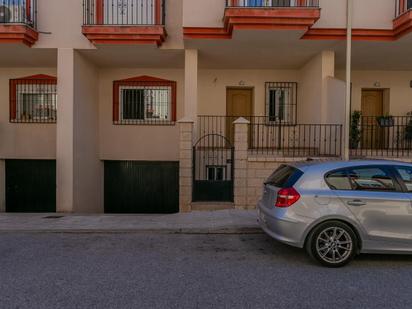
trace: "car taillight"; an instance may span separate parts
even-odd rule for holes
[[[300,198],[301,197],[299,193],[293,188],[285,188],[278,191],[277,198],[275,205],[275,207],[286,208],[291,206],[297,202]]]

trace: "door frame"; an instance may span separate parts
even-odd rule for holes
[[[226,137],[230,140],[231,143],[234,143],[234,124],[229,122],[232,122],[238,120],[236,119],[231,119],[230,117],[236,117],[228,114],[228,104],[229,92],[232,90],[246,90],[250,91],[251,95],[251,103],[250,108],[249,115],[241,115],[248,120],[251,121],[254,114],[255,108],[255,87],[253,86],[227,86],[226,89],[226,117],[228,117],[226,120],[227,122],[225,126],[226,126],[225,133]],[[251,133],[249,129],[248,140],[248,145],[250,145],[251,135]]]
[[[361,88],[361,96],[360,107],[360,111],[362,111],[362,105],[363,101],[362,100],[364,91],[372,91],[381,92],[382,96],[382,114],[389,113],[390,109],[390,88]],[[378,115],[373,115],[376,116],[380,116]]]
[[[365,133],[364,138],[362,138],[362,145],[364,145],[368,148],[374,149],[378,149],[387,147],[388,140],[386,139],[388,138],[386,130],[377,126],[375,127],[371,126],[370,124],[366,124],[366,128],[362,123],[363,128],[366,130]],[[373,92],[380,93],[382,101],[382,110],[381,115],[372,115],[375,116],[382,116],[389,113],[390,107],[390,88],[361,88],[361,93],[360,110],[362,114],[362,120],[364,116],[363,113],[363,97],[365,92]],[[372,135],[368,132],[368,128],[372,128]]]
[[[251,106],[250,115],[243,115],[246,116],[252,116],[254,115],[255,107],[255,87],[253,86],[226,86],[226,116],[232,116],[228,114],[228,100],[229,96],[228,95],[230,90],[250,90],[251,92]]]

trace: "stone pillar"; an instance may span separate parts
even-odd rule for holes
[[[0,160],[0,212],[5,212],[5,196],[6,190],[5,177],[5,162],[4,160]]]
[[[56,153],[57,161],[56,166],[57,180],[56,178],[57,190],[57,212],[74,212],[74,120],[74,49],[70,48],[58,49],[58,84],[57,89],[58,93],[57,126]]]
[[[98,107],[98,76],[96,67],[75,50],[71,48],[59,48],[58,53],[58,111],[56,151],[57,157],[57,212],[99,213],[103,212],[103,163],[99,160]]]
[[[234,165],[234,196],[235,208],[240,209],[247,209],[247,171],[248,149],[248,126],[250,122],[243,118],[238,118],[234,123],[235,132],[234,141],[235,154],[234,155],[235,160]]]
[[[184,102],[184,116],[195,121],[197,116],[198,94],[198,51],[194,49],[186,49],[185,52],[185,79]]]
[[[178,121],[179,131],[179,188],[180,186],[179,195],[179,204],[180,212],[190,212],[191,210],[192,195],[193,177],[193,132],[194,122],[190,118],[185,118]]]

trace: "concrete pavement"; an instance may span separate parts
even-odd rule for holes
[[[219,211],[196,211],[189,213],[185,213],[162,215],[87,215],[65,214],[16,214],[6,213],[0,214],[0,232],[70,232],[147,232],[152,231],[168,233],[253,233],[260,232],[256,219],[256,210],[221,210]]]

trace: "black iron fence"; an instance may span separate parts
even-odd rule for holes
[[[269,116],[243,116],[249,121],[248,140],[249,151],[253,154],[260,155],[270,155],[288,157],[339,157],[342,153],[341,149],[342,141],[342,125],[336,124],[304,124],[288,125],[281,123],[271,121]],[[234,143],[234,127],[233,123],[239,116],[200,116],[198,123],[198,136],[200,137],[209,134],[217,134],[225,136],[232,143]]]
[[[412,156],[412,116],[388,116],[384,117],[362,116],[358,128],[352,128],[351,137],[351,155],[357,157],[407,157]]]
[[[409,10],[412,9],[412,0],[396,0],[396,9],[395,7],[396,12],[395,13],[396,17],[397,17],[405,13]]]
[[[83,0],[84,22],[83,20],[84,25],[164,25],[165,17],[165,0]]]
[[[319,0],[226,0],[226,7],[319,7]]]
[[[10,122],[15,123],[55,123],[57,120],[57,81],[54,77],[49,79],[18,79],[10,80]]]
[[[36,29],[37,23],[37,0],[0,0],[0,24],[24,24],[29,26]]]

